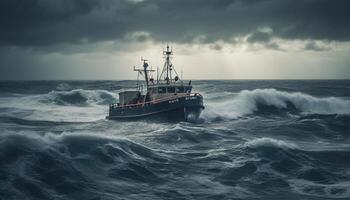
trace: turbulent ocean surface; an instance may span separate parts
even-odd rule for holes
[[[0,200],[19,199],[78,199],[83,200],[150,199],[154,200],[161,199],[350,199],[350,81],[193,81],[194,90],[203,94],[206,108],[197,122],[193,123],[184,122],[130,121],[105,121],[109,104],[118,100],[117,93],[125,87],[132,87],[136,82],[129,81],[0,81]]]

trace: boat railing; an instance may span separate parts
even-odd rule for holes
[[[151,101],[146,102],[142,102],[134,104],[121,105],[115,104],[117,103],[110,104],[110,107],[122,109],[125,108],[130,108],[141,107],[147,105],[148,105],[165,101],[176,99],[181,97],[192,96],[202,96],[201,94],[197,93],[187,93],[183,94],[175,94],[174,96],[162,98]]]

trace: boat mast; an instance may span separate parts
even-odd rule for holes
[[[166,55],[166,63],[165,61],[166,69],[166,74],[167,72],[166,79],[168,85],[170,82],[169,75],[169,71],[170,73],[170,77],[171,75],[171,71],[169,70],[170,68],[170,56],[172,53],[173,52],[169,50],[169,45],[167,45],[166,50],[163,54]]]
[[[178,81],[179,78],[177,73],[171,62],[171,57],[173,54],[172,48],[171,50],[168,44],[166,47],[166,50],[163,50],[163,55],[165,56],[165,60],[163,68],[161,73],[159,77],[158,83],[164,79],[168,85],[170,84],[174,81]],[[174,71],[175,75],[174,79],[173,81],[173,76],[172,72]]]
[[[156,70],[148,69],[147,69],[149,65],[148,65],[147,61],[149,60],[141,58],[141,61],[143,61],[143,69],[138,68],[137,69],[135,65],[134,67],[134,71],[138,71],[138,73],[142,75],[142,73],[144,73],[144,77],[146,82],[146,88],[148,91],[149,81],[148,72],[152,72]]]
[[[144,73],[145,74],[146,88],[148,88],[149,82],[148,75],[148,71],[147,70],[148,64],[146,62],[147,60],[146,59],[142,59],[143,63]]]

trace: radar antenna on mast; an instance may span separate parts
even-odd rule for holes
[[[156,71],[152,69],[147,69],[149,65],[147,62],[148,62],[148,60],[143,58],[142,56],[141,58],[142,63],[143,61],[143,69],[137,68],[138,67],[134,66],[134,71],[138,71],[139,73],[140,74],[144,76],[146,82],[146,86],[148,89],[149,83],[149,76],[148,72],[152,72]]]
[[[159,77],[159,78],[158,82],[165,81],[168,85],[179,80],[179,77],[175,69],[173,64],[171,62],[172,57],[173,53],[172,46],[171,49],[167,43],[166,50],[163,49],[163,53],[165,60],[163,68]],[[175,73],[175,76],[173,76],[173,73]]]

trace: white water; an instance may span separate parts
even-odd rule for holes
[[[205,119],[221,118],[234,119],[248,114],[252,114],[258,110],[258,105],[272,106],[278,108],[287,108],[287,104],[290,103],[294,105],[296,109],[306,114],[350,114],[350,101],[341,98],[331,97],[321,98],[298,92],[292,93],[280,91],[273,89],[257,89],[253,90],[244,90],[233,96],[228,94],[228,98],[218,102],[208,102],[202,116]]]
[[[260,147],[269,147],[273,146],[276,147],[289,149],[293,149],[297,148],[297,145],[291,142],[288,142],[281,140],[271,138],[263,137],[264,138],[259,138],[253,139],[249,141],[247,141],[244,145],[244,146],[249,147],[255,148]]]
[[[76,89],[78,90],[64,91],[52,91],[46,94],[24,96],[8,97],[0,98],[1,107],[5,107],[11,109],[3,113],[5,116],[18,117],[29,120],[61,121],[68,122],[86,122],[104,119],[108,112],[108,103],[117,101],[117,94],[102,90],[90,90]]]

